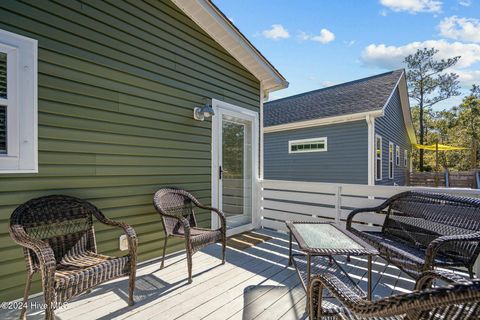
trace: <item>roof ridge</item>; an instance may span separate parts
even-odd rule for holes
[[[287,100],[311,94],[322,91],[327,91],[325,90],[334,89],[343,86],[351,85],[352,84],[361,82],[384,76],[400,71],[405,72],[405,69],[401,68],[402,69],[397,69],[374,75],[358,79],[353,80],[330,86],[301,93],[286,97],[270,101],[264,103],[264,106],[278,102]]]

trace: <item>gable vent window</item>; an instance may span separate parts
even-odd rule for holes
[[[325,137],[320,137],[322,138],[317,138],[297,140],[293,140],[289,141],[289,153],[299,153],[314,152],[318,152],[327,151],[327,138]]]
[[[7,173],[27,173],[38,172],[37,139],[37,41],[29,38],[0,29],[0,174]]]

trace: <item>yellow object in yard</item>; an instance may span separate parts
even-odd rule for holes
[[[451,146],[440,144],[424,145],[418,144],[414,144],[414,147],[417,149],[429,150],[436,151],[449,151],[460,150],[464,150],[467,148]]]

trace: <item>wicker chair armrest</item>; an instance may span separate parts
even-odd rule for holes
[[[446,305],[464,303],[468,301],[478,301],[478,292],[474,295],[461,289],[472,284],[471,282],[467,281],[461,283],[457,282],[453,284],[439,288],[414,291],[410,293],[400,294],[373,301],[369,301],[364,299],[359,299],[344,285],[342,286],[341,281],[332,275],[317,277],[326,288],[331,289],[332,294],[336,297],[354,314],[359,317],[389,317],[412,313],[410,318],[415,319],[415,314],[419,314],[422,311],[429,310]],[[477,290],[480,283],[476,283],[477,288],[473,288],[472,291]]]
[[[428,246],[426,250],[426,257],[424,266],[426,270],[425,271],[433,267],[436,255],[441,246],[453,241],[457,242],[458,241],[480,241],[480,232],[474,232],[476,233],[453,235],[441,236],[433,240]]]
[[[198,207],[203,209],[212,211],[216,213],[220,219],[222,229],[226,229],[226,217],[224,212],[216,208],[202,205],[203,204],[199,204]]]
[[[216,208],[207,206],[199,202],[195,197],[191,196],[190,197],[190,198],[195,205],[200,208],[203,209],[215,212],[219,217],[221,221],[221,223],[222,229],[226,229],[226,218],[224,213],[220,210]]]
[[[343,282],[334,275],[329,273],[315,275],[311,280],[309,290],[309,314],[311,315],[315,314],[315,308],[319,310],[318,314],[322,314],[321,310],[323,291],[324,287],[333,294],[342,304],[348,308],[350,308],[356,304],[360,303],[365,300]],[[317,293],[314,290],[316,286],[319,286]]]
[[[34,252],[38,259],[41,269],[46,272],[49,273],[55,272],[56,266],[56,261],[54,253],[52,249],[49,244],[39,239],[36,239],[29,236],[21,225],[12,225],[9,230],[12,239],[18,244],[23,247],[31,250]]]
[[[97,219],[98,220],[102,223],[106,225],[117,227],[123,230],[124,234],[127,236],[127,240],[129,245],[129,250],[131,254],[135,254],[136,250],[138,246],[138,238],[134,229],[129,225],[123,222],[112,220],[108,218],[99,211],[96,211],[94,214]]]
[[[441,280],[449,284],[454,283],[466,283],[466,284],[470,283],[470,280],[463,277],[450,271],[444,270],[430,270],[432,271],[427,271],[422,274],[418,279],[415,286],[415,290],[424,290],[430,288],[434,280]]]
[[[352,222],[355,215],[359,213],[366,212],[378,212],[384,209],[388,206],[389,203],[384,203],[376,207],[360,208],[352,210],[349,214],[347,218],[346,227],[349,230],[353,229],[352,228]]]

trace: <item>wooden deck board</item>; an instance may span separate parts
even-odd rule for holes
[[[127,306],[127,280],[123,278],[97,287],[91,293],[80,296],[55,313],[60,320],[79,319],[137,319],[141,320],[154,319],[259,319],[305,319],[305,293],[293,268],[286,266],[288,258],[288,235],[267,230],[256,230],[259,236],[267,236],[273,238],[243,250],[227,248],[227,264],[220,265],[220,245],[212,245],[193,255],[193,283],[188,285],[186,279],[187,271],[184,252],[167,258],[164,269],[159,270],[159,260],[140,265],[137,274],[137,287],[134,306]],[[375,258],[373,266],[374,296],[379,297],[413,289],[413,281],[397,268],[386,264],[382,258]],[[362,257],[352,257],[350,263],[341,257],[338,262],[362,288],[366,288],[367,260]],[[18,310],[0,310],[0,319],[18,319]],[[28,312],[29,319],[43,319],[43,311]],[[42,296],[30,299],[37,303],[42,301]],[[298,252],[298,247],[294,244],[293,249]]]

